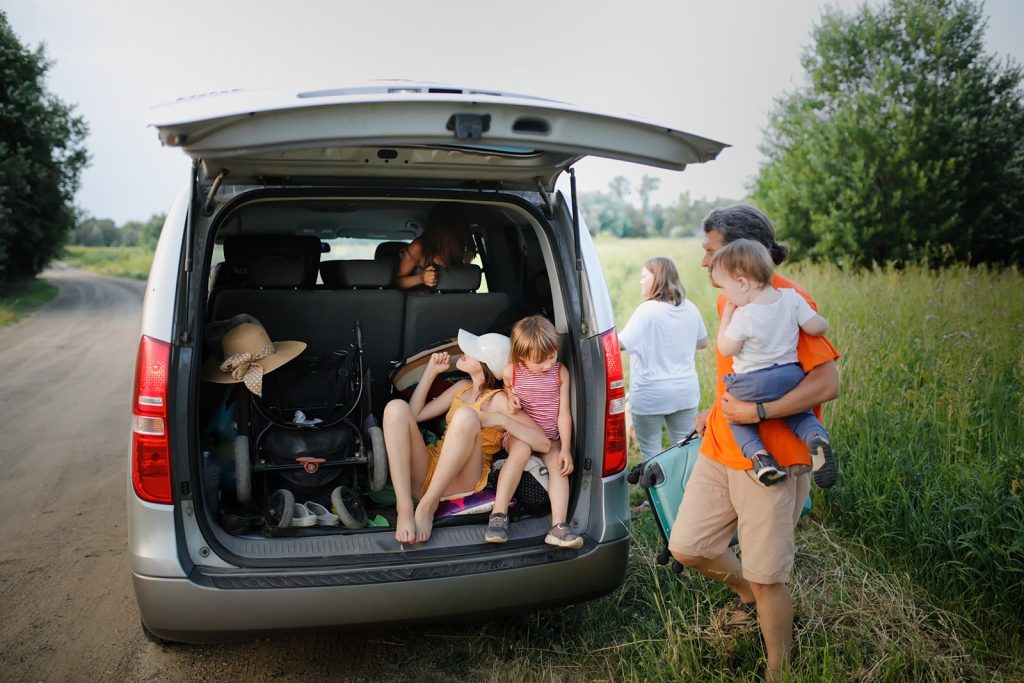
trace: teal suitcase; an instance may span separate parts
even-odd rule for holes
[[[656,558],[657,564],[666,565],[672,557],[668,549],[668,539],[682,499],[686,484],[698,459],[701,441],[694,430],[688,436],[644,462],[634,465],[626,479],[632,484],[638,484],[644,489],[663,542],[663,548]],[[801,514],[807,514],[811,508],[811,499],[809,494]],[[678,573],[683,568],[674,559],[671,568]],[[731,545],[737,544],[738,540],[734,533]]]

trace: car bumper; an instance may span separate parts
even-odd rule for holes
[[[603,544],[590,544],[578,552],[532,546],[465,563],[443,563],[356,570],[291,572],[195,570],[188,579],[145,576],[133,572],[134,587],[144,625],[155,635],[166,640],[197,643],[250,638],[270,632],[308,628],[402,622],[458,617],[472,618],[583,601],[614,591],[625,577],[629,545],[629,538]]]

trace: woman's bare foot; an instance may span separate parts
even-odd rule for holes
[[[398,542],[402,544],[411,544],[416,542],[416,527],[413,513],[411,511],[403,513],[399,513],[397,519],[395,537]]]
[[[417,543],[422,543],[427,541],[431,535],[435,512],[438,504],[436,503],[430,505],[426,504],[421,500],[416,508],[414,518]]]

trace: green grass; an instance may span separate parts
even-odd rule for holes
[[[143,280],[148,278],[154,251],[145,247],[101,247],[67,246],[63,258],[68,265],[106,275]]]
[[[956,267],[937,272],[919,268],[856,273],[830,266],[786,264],[781,270],[811,291],[832,326],[831,337],[841,352],[842,396],[825,407],[824,417],[841,461],[841,482],[831,491],[815,490],[815,519],[822,524],[811,545],[827,541],[826,551],[847,555],[846,573],[858,569],[862,589],[876,591],[884,584],[901,586],[882,611],[851,609],[851,590],[812,573],[824,559],[803,547],[795,580],[810,583],[806,592],[796,587],[797,605],[831,600],[834,607],[818,629],[797,634],[799,679],[847,680],[857,678],[952,680],[975,677],[977,666],[985,666],[983,677],[1024,680],[1024,669],[1017,659],[1004,659],[999,653],[1021,652],[1024,582],[1024,386],[1024,279],[1020,272]],[[715,293],[699,264],[701,253],[698,240],[626,240],[597,242],[620,328],[639,301],[639,269],[644,259],[658,254],[674,258],[688,293],[704,315],[712,340],[716,332]],[[838,637],[835,619],[861,621],[866,628],[879,627],[893,611],[919,614],[922,628],[906,630],[907,650],[886,655],[879,648],[862,650]],[[698,355],[703,407],[713,399],[714,360],[712,352]],[[949,628],[958,644],[956,662],[935,657],[949,644],[936,639]],[[683,593],[677,609],[694,611],[701,597]],[[709,644],[698,641],[680,661],[693,661]],[[941,629],[923,628],[938,619]],[[655,552],[641,544],[640,553]]]
[[[583,605],[486,623],[476,630],[470,651],[482,680],[727,681],[755,681],[764,669],[763,651],[758,633],[726,634],[712,626],[712,616],[728,598],[725,589],[692,573],[675,574],[653,562],[654,551],[661,543],[649,514],[634,515],[634,542],[626,584],[613,595]],[[923,680],[946,681],[980,680],[989,676],[964,639],[978,635],[963,618],[939,608],[905,575],[879,572],[872,564],[870,551],[855,543],[837,543],[833,534],[810,519],[801,523],[797,564],[791,585],[796,605],[793,681],[892,681]]]
[[[0,285],[0,327],[12,324],[35,310],[55,297],[58,292],[58,288],[42,279],[31,279]]]

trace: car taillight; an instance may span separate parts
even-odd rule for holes
[[[603,476],[610,476],[623,471],[626,465],[626,456],[625,392],[621,354],[616,331],[614,328],[601,335],[601,340],[604,354],[607,383],[603,469]]]
[[[168,343],[144,335],[140,342],[135,371],[132,405],[132,459],[131,468],[134,491],[139,498],[154,503],[172,503],[171,486],[170,455],[167,432],[167,389],[170,354],[170,347]]]

